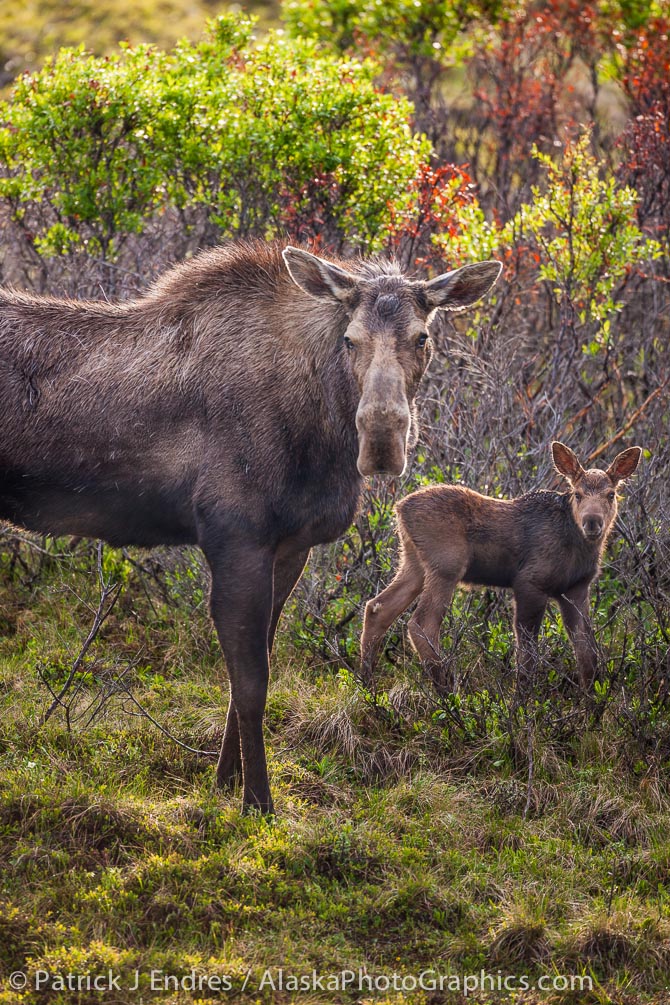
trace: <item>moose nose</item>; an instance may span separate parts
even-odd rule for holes
[[[596,516],[588,516],[584,518],[582,525],[583,531],[586,537],[591,538],[596,538],[601,535],[603,527],[603,522],[601,518]]]
[[[356,414],[356,424],[359,432],[370,432],[378,434],[383,431],[387,433],[400,431],[406,433],[411,417],[407,403],[403,402],[398,404],[361,404]]]

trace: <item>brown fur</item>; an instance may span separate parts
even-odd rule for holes
[[[172,269],[145,295],[127,304],[65,301],[0,289],[0,518],[42,533],[100,537],[115,545],[200,544],[212,570],[211,609],[227,663],[232,695],[217,779],[228,786],[243,772],[245,805],[272,810],[261,727],[268,676],[268,655],[280,613],[314,544],[335,539],[349,526],[358,504],[363,474],[402,471],[411,434],[413,398],[431,352],[425,326],[436,308],[462,309],[483,295],[500,273],[496,262],[468,266],[427,283],[407,280],[392,263],[331,263],[303,251],[259,242],[217,248]]]
[[[635,471],[641,455],[640,447],[633,447],[619,454],[607,471],[584,470],[571,450],[558,442],[552,448],[556,469],[571,483],[569,493],[533,491],[511,501],[488,497],[461,486],[433,486],[417,491],[400,502],[396,509],[401,548],[400,568],[390,586],[367,604],[361,647],[365,679],[372,679],[381,642],[391,623],[419,596],[419,602],[409,625],[409,637],[440,690],[450,688],[454,682],[444,680],[439,649],[440,628],[458,583],[513,589],[519,678],[522,684],[534,678],[539,630],[549,599],[557,600],[575,652],[581,685],[591,687],[596,669],[596,646],[588,610],[589,587],[599,572],[602,554],[617,513],[616,485]]]

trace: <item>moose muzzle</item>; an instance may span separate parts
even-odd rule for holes
[[[380,366],[368,372],[356,416],[356,424],[359,438],[358,469],[363,476],[378,474],[393,476],[402,474],[405,468],[407,456],[407,446],[411,423],[411,413],[401,372],[384,372]]]

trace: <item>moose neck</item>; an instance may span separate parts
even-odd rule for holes
[[[561,496],[563,504],[563,514],[571,545],[567,553],[571,558],[571,562],[580,574],[576,574],[577,578],[584,578],[591,579],[597,574],[608,535],[608,530],[597,539],[590,539],[585,536],[575,519],[570,500],[570,496],[566,493]]]

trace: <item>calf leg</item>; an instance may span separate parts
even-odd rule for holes
[[[424,573],[417,555],[405,553],[400,569],[389,586],[366,604],[363,631],[361,639],[361,664],[363,681],[368,684],[372,682],[380,647],[384,637],[392,622],[404,612],[418,595],[423,587]]]
[[[572,589],[558,599],[565,627],[571,641],[575,654],[580,683],[585,690],[591,690],[595,678],[597,665],[597,646],[589,612],[589,584]]]
[[[517,648],[517,695],[526,695],[537,677],[538,665],[538,638],[548,599],[545,595],[534,591],[523,591],[515,590],[514,601],[515,612],[514,619],[514,626]]]
[[[309,548],[276,557],[274,567],[274,581],[272,614],[268,634],[268,652],[272,651],[278,622],[284,605],[300,577],[309,554]],[[233,788],[242,777],[242,760],[239,725],[236,708],[231,694],[222,745],[216,772],[216,785],[223,790]]]
[[[440,634],[442,623],[451,603],[458,579],[444,578],[434,573],[427,576],[424,588],[417,608],[409,624],[409,636],[426,669],[431,675],[436,688],[441,692],[453,691],[454,680],[447,680],[440,654]]]
[[[273,554],[271,550],[247,543],[209,546],[205,540],[203,547],[212,572],[211,610],[227,665],[231,689],[231,702],[222,752],[216,779],[226,781],[235,775],[237,736],[241,752],[244,808],[255,808],[270,814],[273,810],[268,778],[262,725],[269,677],[268,640],[272,614],[273,576]]]

